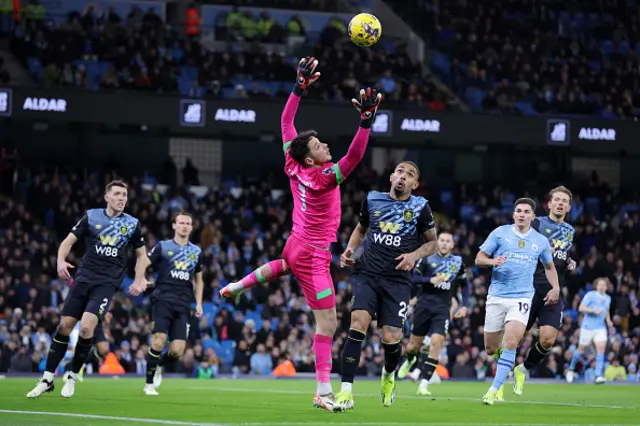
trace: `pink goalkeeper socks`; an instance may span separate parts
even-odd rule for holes
[[[284,263],[283,259],[278,259],[265,264],[258,268],[250,274],[244,277],[237,283],[239,288],[233,290],[248,289],[258,284],[271,282],[280,276],[285,272]]]
[[[313,349],[315,353],[315,363],[317,382],[319,383],[330,383],[330,375],[332,368],[332,363],[331,352],[333,340],[332,337],[321,335],[316,333],[314,338]]]

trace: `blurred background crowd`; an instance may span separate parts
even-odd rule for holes
[[[281,364],[294,365],[296,372],[313,372],[313,320],[295,278],[287,276],[253,289],[235,305],[219,299],[218,289],[267,261],[278,258],[291,226],[292,199],[278,176],[258,181],[229,182],[223,187],[198,196],[187,187],[172,183],[167,192],[131,175],[128,212],[140,218],[148,248],[160,239],[171,238],[170,215],[184,209],[195,213],[193,240],[204,249],[205,315],[199,320],[193,317],[188,351],[173,371],[189,375],[211,370],[213,377],[221,373],[267,375]],[[56,278],[56,246],[87,208],[103,206],[103,186],[113,175],[91,173],[85,170],[70,172],[43,169],[19,172],[11,197],[4,197],[0,205],[0,372],[38,372],[60,317],[58,313],[68,291],[68,284]],[[533,376],[549,378],[561,377],[577,344],[580,299],[596,277],[604,276],[610,280],[611,312],[615,327],[610,329],[607,353],[611,380],[637,380],[640,310],[637,297],[640,274],[640,217],[637,194],[614,194],[593,175],[590,180],[574,187],[573,207],[568,219],[577,230],[572,257],[579,267],[567,276],[563,294],[567,307],[558,341],[548,359],[532,372]],[[494,227],[509,222],[514,198],[529,194],[540,202],[539,214],[544,214],[545,191],[476,186],[434,187],[423,181],[418,193],[428,198],[436,215],[438,229],[449,229],[455,234],[456,252],[462,256],[472,276],[471,315],[465,319],[452,322],[448,343],[440,358],[442,376],[454,378],[482,378],[493,375],[495,363],[483,350],[484,309],[489,276],[472,265],[479,246]],[[362,165],[343,189],[343,221],[333,252],[332,276],[336,287],[339,327],[333,350],[335,373],[340,371],[339,354],[348,329],[351,292],[350,269],[339,269],[337,261],[355,224],[360,203],[369,189],[388,189],[385,177]],[[130,284],[134,261],[132,255],[128,276],[112,307],[112,320],[105,326],[111,349],[127,373],[142,372],[150,335],[149,300],[145,297],[128,298],[124,289]],[[380,336],[372,325],[360,363],[358,374],[377,377],[384,362]],[[197,182],[197,171],[190,166],[183,170],[184,180]],[[593,353],[581,368],[587,377],[594,372]],[[74,250],[71,262],[77,264],[83,252],[81,245]],[[533,341],[529,336],[518,352],[523,357]]]
[[[344,103],[363,85],[376,85],[385,95],[385,104],[438,111],[467,109],[473,112],[533,115],[540,114],[597,116],[608,119],[636,119],[640,89],[640,13],[635,1],[598,0],[533,2],[517,0],[507,2],[431,0],[385,0],[388,4],[427,44],[426,67],[409,54],[408,41],[385,37],[372,49],[358,49],[348,41],[346,15],[336,14],[342,2],[330,0],[256,0],[207,2],[223,9],[188,8],[186,18],[157,7],[105,7],[94,5],[52,16],[38,0],[24,1],[23,19],[7,25],[7,2],[0,2],[0,33],[9,37],[11,51],[39,85],[90,90],[137,90],[194,97],[263,100],[287,98],[298,59],[312,53],[321,61],[322,78],[309,89],[308,97],[321,103]],[[262,264],[279,257],[291,227],[292,201],[279,165],[271,176],[226,182],[216,189],[199,187],[198,172],[190,162],[177,180],[175,165],[167,173],[149,177],[119,169],[117,175],[130,183],[128,212],[140,218],[148,248],[171,235],[170,215],[184,209],[195,214],[193,240],[205,251],[205,316],[192,319],[188,353],[170,371],[197,377],[214,377],[222,373],[266,375],[283,365],[282,371],[313,372],[313,320],[295,278],[287,276],[253,289],[235,305],[219,299],[218,290]],[[69,285],[56,277],[56,247],[87,209],[103,206],[103,185],[116,175],[110,167],[97,171],[25,166],[2,177],[8,189],[0,201],[0,372],[41,372]],[[566,277],[563,327],[551,355],[530,373],[535,377],[561,378],[577,345],[580,299],[598,276],[608,277],[614,327],[609,330],[606,379],[638,381],[640,342],[640,307],[638,300],[640,273],[640,199],[637,193],[615,192],[593,174],[587,180],[567,184],[575,195],[568,221],[577,229],[572,257],[579,266]],[[440,185],[424,181],[417,193],[428,198],[437,218],[437,228],[454,232],[457,253],[463,257],[471,276],[470,317],[452,322],[447,347],[440,353],[442,378],[481,379],[494,374],[495,362],[483,350],[483,323],[489,274],[472,266],[477,249],[494,227],[509,222],[514,199],[527,195],[539,201],[538,214],[544,215],[545,193],[556,184],[528,186]],[[367,190],[388,190],[387,172],[379,174],[363,163],[342,189],[343,215],[332,266],[340,326],[333,348],[334,372],[340,372],[339,354],[348,328],[351,295],[350,270],[341,270],[336,262],[347,241]],[[112,353],[128,373],[142,373],[150,336],[149,300],[143,296],[131,298],[123,291],[117,295],[106,331]],[[384,357],[379,333],[370,328],[357,374],[379,376]],[[587,379],[594,375],[595,354],[589,354],[580,370]],[[13,80],[0,57],[0,83]],[[520,363],[534,340],[530,335],[518,351]],[[319,21],[304,13],[308,10],[332,12]],[[77,245],[71,261],[77,265],[84,247]],[[369,0],[349,0],[349,5],[362,5]],[[248,11],[237,6],[257,7]]]

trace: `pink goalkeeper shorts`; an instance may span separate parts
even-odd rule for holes
[[[282,256],[300,284],[309,307],[314,310],[320,310],[329,309],[335,307],[335,292],[333,282],[330,273],[330,264],[332,260],[332,256],[330,251],[312,247],[293,236],[288,237]]]

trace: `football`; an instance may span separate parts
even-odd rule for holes
[[[382,30],[380,21],[373,14],[361,13],[352,18],[348,26],[348,33],[353,43],[361,47],[368,47],[374,45],[380,38]]]

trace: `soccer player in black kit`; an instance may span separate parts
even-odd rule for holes
[[[391,406],[395,399],[395,371],[402,352],[401,341],[412,291],[413,277],[412,271],[417,261],[436,252],[436,235],[434,219],[427,200],[411,193],[418,187],[419,169],[413,162],[405,161],[397,165],[390,177],[391,191],[387,193],[373,191],[368,194],[362,206],[359,223],[352,234],[347,247],[340,260],[342,267],[356,265],[355,272],[352,278],[354,298],[352,302],[350,327],[342,356],[342,391],[336,395],[334,410],[338,412],[352,409],[354,405],[352,387],[356,370],[361,356],[361,347],[372,319],[376,318],[378,327],[382,329],[382,343],[386,357],[381,382],[381,398],[384,406]],[[365,237],[363,257],[357,262],[351,257]]]
[[[426,336],[430,336],[429,352],[423,363],[416,368],[417,375],[412,375],[416,380],[422,371],[424,377],[418,389],[418,395],[430,395],[427,386],[437,366],[440,351],[444,345],[450,322],[452,300],[460,292],[462,300],[462,306],[454,313],[454,318],[462,318],[467,315],[469,290],[466,269],[461,257],[453,254],[454,242],[453,235],[447,231],[439,233],[437,243],[438,251],[434,254],[421,260],[415,270],[415,283],[418,287],[418,299],[413,315],[413,325],[409,343],[406,348],[407,358],[398,371],[398,378],[402,379],[406,377],[417,359],[419,350]]]
[[[532,303],[527,329],[531,329],[537,318],[540,331],[539,340],[531,347],[525,361],[514,369],[514,394],[522,395],[527,372],[533,367],[542,361],[554,344],[560,328],[562,324],[564,304],[561,297],[556,304],[545,305],[544,299],[551,287],[546,278],[543,265],[539,263],[534,276],[535,294]],[[576,263],[568,256],[572,247],[575,231],[573,227],[565,222],[566,215],[571,211],[572,192],[562,185],[549,191],[549,215],[536,218],[530,226],[549,239],[561,287],[567,272],[576,268]]]
[[[165,363],[179,359],[184,352],[189,331],[190,308],[194,295],[194,278],[195,284],[196,317],[202,317],[203,280],[202,271],[202,249],[188,240],[193,229],[192,217],[189,213],[181,212],[174,216],[172,227],[174,231],[173,239],[159,242],[149,253],[148,265],[153,265],[158,273],[153,293],[152,313],[153,329],[152,342],[147,357],[147,369],[146,384],[143,391],[145,395],[152,396],[158,395],[156,390],[161,384],[163,367]],[[167,338],[171,339],[168,351],[161,355]]]
[[[72,279],[69,271],[73,266],[66,259],[75,243],[81,238],[86,239],[86,250],[63,306],[60,325],[54,336],[46,362],[46,367],[43,376],[34,389],[27,394],[27,398],[36,398],[44,393],[53,391],[54,387],[53,381],[56,369],[66,353],[69,341],[69,335],[79,320],[80,328],[79,338],[71,364],[71,369],[65,375],[66,380],[61,393],[63,397],[69,398],[73,396],[79,371],[83,366],[92,347],[95,328],[108,311],[113,296],[123,282],[127,258],[127,246],[131,244],[135,249],[137,258],[133,288],[144,290],[148,284],[145,279],[146,261],[147,256],[139,220],[123,212],[128,196],[127,185],[122,181],[113,181],[105,187],[106,208],[88,210],[85,216],[74,226],[69,234],[59,247],[57,261],[57,270],[60,277],[66,280]]]

